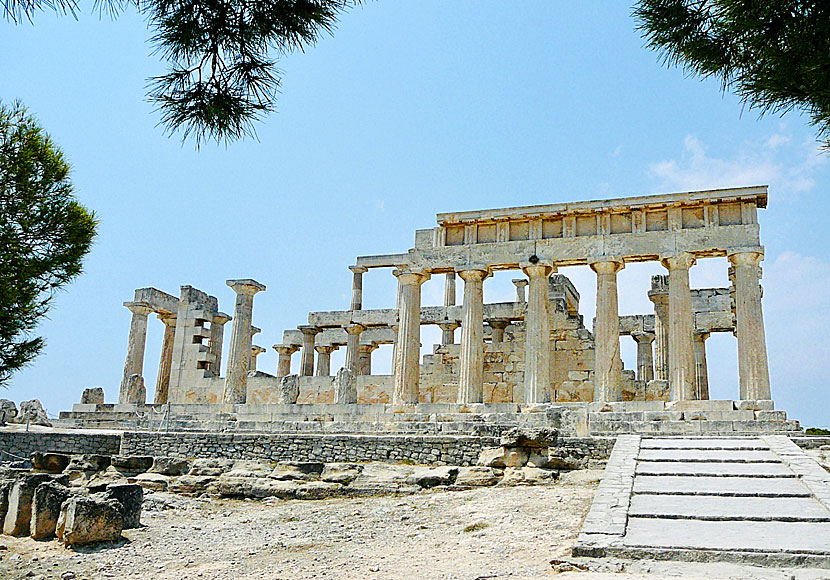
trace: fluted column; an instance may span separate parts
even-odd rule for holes
[[[551,361],[549,311],[549,293],[548,280],[555,268],[551,263],[536,262],[536,263],[527,262],[520,264],[523,271],[529,278],[527,304],[527,310],[525,316],[526,338],[524,390],[525,404],[543,403],[550,400],[550,381]]]
[[[237,404],[246,403],[247,375],[250,368],[250,358],[252,343],[252,323],[253,298],[256,293],[266,290],[265,286],[251,279],[229,280],[225,283],[236,293],[236,299],[231,334],[228,362],[223,399],[225,403]]]
[[[702,400],[709,400],[708,370],[705,342],[709,338],[709,333],[701,332],[694,332],[695,378],[695,399]]]
[[[146,341],[148,315],[153,311],[149,304],[142,302],[125,302],[124,306],[132,312],[132,316],[128,340],[128,346],[123,375],[119,391],[119,403],[123,404],[128,403],[129,394],[128,384],[130,376],[134,374],[143,375],[143,369]]]
[[[457,395],[457,404],[462,405],[473,403],[481,403],[483,399],[483,351],[484,347],[483,312],[483,280],[489,275],[489,271],[483,267],[472,268],[459,270],[458,274],[464,281],[464,293],[462,311],[459,385]]]
[[[301,361],[300,376],[312,376],[314,369],[314,348],[315,336],[322,331],[317,326],[303,325],[298,327],[302,335],[302,344]]]
[[[447,272],[445,282],[444,300],[443,305],[447,307],[456,305],[456,272]]]
[[[512,282],[516,288],[516,302],[521,303],[526,303],[526,288],[528,284],[528,279],[513,279]]]
[[[314,348],[317,353],[317,361],[316,376],[331,376],[331,368],[330,357],[332,352],[338,348],[336,346],[326,345],[314,346]]]
[[[358,375],[372,375],[372,354],[379,346],[377,343],[373,342],[369,344],[361,344],[359,348],[359,353],[357,371]]]
[[[624,263],[621,259],[599,258],[588,262],[597,275],[596,320],[596,328],[594,329],[595,349],[594,401],[622,401],[620,348],[619,339],[619,321],[617,279],[617,273],[624,268]]]
[[[649,299],[653,302],[655,315],[654,373],[654,380],[669,381],[669,354],[668,333],[669,329],[668,314],[668,283],[667,276],[659,275],[651,277],[652,287],[648,294]]]
[[[669,328],[668,332],[669,362],[669,400],[673,401],[690,399],[695,389],[695,381],[693,335],[694,325],[689,278],[689,270],[696,260],[694,254],[683,252],[674,256],[663,258],[662,263],[668,270],[668,314]]]
[[[172,366],[173,349],[175,337],[175,331],[177,320],[176,316],[170,315],[159,315],[159,319],[164,323],[165,327],[154,398],[154,404],[167,404],[169,397],[169,388]]]
[[[454,335],[455,331],[460,325],[456,321],[448,322],[442,322],[438,324],[442,331],[442,345],[447,345],[454,344]]]
[[[740,396],[742,400],[771,400],[770,384],[762,304],[762,296],[760,282],[760,263],[763,259],[763,248],[736,249],[729,253],[728,258],[734,270],[737,345],[740,388]]]
[[[355,374],[358,374],[359,359],[360,337],[361,333],[365,330],[365,326],[358,324],[350,324],[343,327],[347,334],[347,343],[346,360],[344,366]]]
[[[213,374],[218,378],[221,374],[221,370],[224,330],[224,325],[231,320],[231,317],[221,312],[217,312],[212,320],[210,329],[209,350],[212,354],[214,359],[214,363],[211,367]]]
[[[399,288],[399,304],[398,337],[394,370],[393,404],[397,405],[412,404],[417,404],[419,395],[420,325],[421,285],[430,278],[429,273],[406,270],[396,270],[392,273],[397,277]]]
[[[652,345],[655,339],[655,334],[644,332],[635,332],[630,334],[637,344],[637,379],[645,384],[654,379],[653,350]]]
[[[511,322],[507,319],[491,319],[488,323],[491,329],[491,339],[493,343],[499,343],[503,342],[504,338],[504,333],[506,328]]]
[[[273,347],[278,353],[277,378],[281,378],[291,374],[291,356],[300,348],[296,345],[274,345]]]
[[[351,299],[350,310],[361,310],[363,302],[363,284],[362,275],[369,270],[365,267],[359,266],[351,266],[348,268],[352,271],[353,275],[352,297]]]

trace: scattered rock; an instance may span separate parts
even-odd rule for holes
[[[171,481],[168,487],[169,491],[182,494],[191,495],[206,493],[214,485],[218,478],[217,476],[203,475],[194,475],[188,474],[177,478]]]
[[[143,489],[153,491],[167,491],[171,477],[169,476],[158,473],[147,472],[149,473],[138,474],[136,477],[129,480],[141,486]]]
[[[39,485],[36,489],[33,497],[31,509],[30,536],[35,539],[44,539],[54,537],[63,502],[70,496],[71,492],[69,488],[54,481],[47,481]]]
[[[565,485],[583,485],[587,484],[598,483],[601,481],[604,474],[604,470],[598,469],[581,469],[583,470],[578,470],[563,472],[560,474],[559,483]]]
[[[316,499],[323,499],[337,496],[342,494],[343,486],[337,483],[318,481],[312,481],[301,484],[296,491],[296,498],[301,499],[313,500]]]
[[[65,470],[70,462],[70,455],[55,453],[46,453],[36,452],[31,454],[30,459],[34,469],[54,473],[59,473]]]
[[[18,413],[17,407],[13,401],[6,399],[0,399],[0,426],[5,425],[6,422],[12,422],[17,417]]]
[[[539,466],[564,471],[583,469],[588,465],[590,458],[585,456],[584,452],[576,448],[562,447],[553,447],[548,450],[548,460],[546,464]]]
[[[182,475],[188,472],[190,468],[190,462],[186,459],[171,457],[155,457],[150,472],[170,476],[175,476]]]
[[[521,447],[515,448],[506,448],[505,450],[504,463],[505,467],[519,467],[524,466],[527,462],[529,457],[529,453],[528,449]]]
[[[555,428],[545,427],[515,427],[502,432],[500,444],[504,447],[531,447],[542,448],[555,446],[558,438],[558,432]]]
[[[459,471],[457,467],[425,467],[421,468],[416,468],[414,472],[406,478],[406,483],[413,485],[418,485],[425,488],[429,488],[441,485],[450,485],[455,481]]]
[[[129,483],[127,476],[122,472],[111,467],[100,473],[95,473],[89,478],[85,485],[91,493],[104,492],[107,486],[113,484],[124,484]]]
[[[114,455],[111,459],[111,467],[121,472],[137,474],[149,471],[152,467],[155,459],[151,456],[134,456]]]
[[[484,466],[477,466],[473,467],[459,467],[457,476],[455,482],[455,486],[488,486],[495,485],[501,478],[500,474],[496,472],[493,468]]]
[[[15,421],[22,424],[30,423],[28,424],[50,427],[52,426],[41,403],[38,399],[20,402],[20,409]]]
[[[477,463],[481,466],[500,468],[505,468],[505,449],[502,447],[486,447],[481,450]]]
[[[139,484],[116,484],[108,486],[105,494],[108,499],[114,499],[120,504],[123,523],[123,529],[130,529],[140,527],[140,520],[143,498],[143,489]]]
[[[558,475],[558,472],[554,470],[526,466],[522,468],[522,473],[524,477],[524,482],[531,484],[554,481]]]
[[[41,484],[52,479],[51,474],[41,473],[20,473],[8,493],[8,501],[3,528],[3,533],[15,536],[29,535],[32,510],[32,502],[36,488]]]
[[[212,458],[210,459],[196,459],[191,466],[188,475],[195,476],[218,476],[229,471],[233,468],[234,464],[232,460],[226,459]]]
[[[325,465],[319,479],[325,482],[336,483],[346,485],[350,483],[359,476],[363,469],[362,465],[351,463],[329,463]]]
[[[272,479],[283,480],[304,480],[308,481],[318,479],[322,473],[324,468],[324,464],[320,462],[287,462],[278,464],[269,475]]]
[[[96,497],[72,496],[64,502],[58,522],[56,531],[59,539],[67,546],[74,546],[105,541],[112,541],[120,539],[123,525],[123,521],[120,504],[115,500]]]

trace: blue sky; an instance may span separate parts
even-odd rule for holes
[[[260,139],[200,149],[166,136],[145,96],[146,79],[166,70],[146,41],[150,34],[142,18],[130,12],[113,21],[88,11],[77,20],[48,13],[37,14],[34,25],[0,22],[0,100],[21,99],[48,129],[72,163],[77,196],[101,219],[100,233],[83,275],[59,296],[39,331],[48,341],[47,349],[35,363],[14,377],[5,396],[16,400],[39,397],[52,415],[71,407],[86,386],[104,386],[108,400],[115,400],[122,371],[130,314],[122,305],[137,287],[152,286],[174,294],[187,283],[218,297],[223,311],[232,312],[233,293],[223,281],[249,276],[269,286],[255,300],[254,323],[264,330],[255,341],[270,350],[259,358],[260,371],[274,372],[277,356],[269,347],[281,340],[282,330],[305,323],[307,311],[348,308],[352,276],[347,268],[357,255],[399,252],[412,247],[414,229],[433,227],[438,212],[545,203],[769,183],[770,205],[760,216],[767,257],[764,265],[765,313],[774,397],[780,407],[809,426],[830,424],[825,378],[830,372],[830,241],[826,235],[828,155],[819,153],[814,131],[800,114],[761,118],[730,95],[722,95],[717,82],[686,78],[680,69],[663,67],[657,54],[646,49],[625,3],[525,1],[390,2],[374,1],[344,16],[333,36],[280,62],[283,77],[276,112],[256,127]],[[737,397],[735,341],[731,335],[713,337],[708,343],[712,397]],[[648,312],[648,275],[664,271],[658,264],[631,265],[620,274],[620,313]],[[388,271],[373,271],[365,276],[365,307],[394,307],[395,281]],[[727,285],[726,260],[702,260],[691,272],[694,287]],[[564,269],[580,289],[586,321],[593,317],[595,276],[585,268]],[[152,319],[144,373],[153,386],[163,324]],[[484,297],[491,301],[511,297],[510,274],[487,280]],[[443,276],[424,286],[424,303],[439,304]],[[626,368],[634,368],[634,341],[622,340]],[[389,368],[385,349],[376,352],[375,369]],[[431,330],[422,333],[425,351],[440,337]],[[340,351],[332,356],[335,369],[343,359]]]

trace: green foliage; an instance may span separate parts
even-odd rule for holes
[[[485,529],[490,526],[485,522],[477,522],[464,527],[463,532],[468,533],[480,531]]]
[[[44,347],[44,339],[30,336],[39,320],[47,311],[55,291],[64,286],[81,272],[83,258],[89,250],[95,234],[96,221],[93,214],[74,200],[69,175],[70,169],[60,150],[20,103],[8,106],[0,102],[0,385],[4,384],[14,372],[29,363]]]
[[[131,5],[147,17],[153,34],[151,43],[169,66],[167,74],[151,79],[149,99],[158,106],[162,121],[169,132],[181,132],[183,139],[193,137],[198,145],[206,139],[226,142],[254,135],[254,122],[273,110],[279,83],[278,58],[296,50],[303,50],[316,42],[321,33],[332,31],[337,18],[344,10],[359,4],[362,0],[96,0],[97,9],[115,15]],[[6,18],[16,22],[31,18],[39,10],[46,8],[75,15],[77,8],[76,0],[1,0]]]
[[[757,109],[762,113],[783,113],[793,110],[805,111],[810,117],[826,147],[830,145],[830,3],[820,0],[640,0],[633,12],[649,46],[662,52],[666,64],[681,65],[686,73],[721,79],[723,90],[733,90],[751,108]]]
[[[821,428],[807,428],[804,432],[808,435],[830,435],[830,430]]]

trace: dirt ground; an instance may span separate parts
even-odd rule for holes
[[[123,543],[73,551],[62,548],[56,541],[37,542],[28,538],[0,537],[0,579],[73,579],[230,580],[370,579],[387,580],[458,580],[563,578],[732,578],[807,579],[830,578],[830,571],[806,570],[771,570],[731,565],[604,561],[587,561],[588,571],[556,573],[549,562],[553,559],[567,559],[596,489],[596,483],[557,484],[545,486],[480,488],[467,491],[434,490],[413,495],[311,501],[291,500],[239,501],[188,498],[160,493],[147,495],[141,529],[125,530]]]

